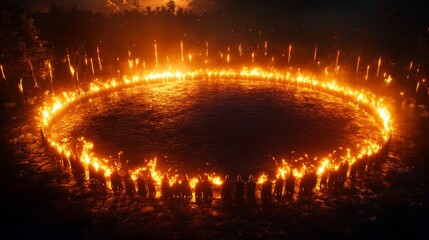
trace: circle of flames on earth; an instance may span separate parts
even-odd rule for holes
[[[78,139],[82,144],[80,153],[70,149],[63,143],[49,139],[48,131],[55,117],[78,101],[97,97],[101,93],[114,91],[122,88],[145,84],[156,81],[166,81],[180,80],[184,81],[200,79],[245,79],[277,81],[301,87],[322,91],[336,95],[371,113],[378,124],[383,138],[383,143],[366,140],[357,146],[357,154],[352,155],[350,149],[347,149],[346,154],[340,157],[340,161],[334,161],[333,154],[320,158],[314,169],[319,176],[326,171],[336,171],[340,164],[346,161],[351,165],[358,159],[374,155],[390,140],[392,132],[392,122],[390,113],[384,103],[382,98],[377,99],[375,95],[365,90],[355,90],[347,86],[342,86],[334,80],[322,81],[311,75],[302,74],[299,70],[293,73],[275,70],[276,69],[266,70],[258,68],[249,69],[245,67],[238,70],[227,69],[219,70],[205,69],[187,72],[176,71],[154,72],[129,77],[125,76],[120,80],[113,78],[104,82],[96,80],[91,83],[88,90],[65,91],[47,98],[39,110],[39,115],[35,118],[39,121],[41,130],[49,145],[60,154],[70,158],[74,153],[87,169],[91,165],[98,171],[104,171],[105,176],[109,177],[114,170],[121,168],[120,163],[112,162],[105,158],[98,156],[94,151],[94,144],[83,137]],[[129,170],[132,178],[137,179],[138,174],[145,170],[160,186],[164,174],[157,167],[157,158],[145,161],[145,166]],[[308,169],[304,164],[300,167],[293,167],[287,161],[283,160],[276,164],[276,176],[285,179],[290,173],[298,178],[302,177]],[[220,186],[223,180],[215,173],[204,173],[215,186]],[[267,174],[263,173],[257,176],[258,183],[262,183],[268,179]],[[198,182],[197,176],[189,179],[192,187]],[[178,174],[170,177],[171,184],[177,179]]]

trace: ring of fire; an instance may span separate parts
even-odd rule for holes
[[[364,141],[354,152],[359,152],[353,155],[349,149],[342,155],[333,157],[333,154],[318,157],[319,161],[317,166],[309,168],[305,165],[301,167],[294,167],[285,160],[276,166],[277,177],[286,178],[287,175],[292,174],[299,179],[309,171],[315,172],[320,177],[326,173],[340,171],[343,165],[351,168],[348,173],[352,176],[362,169],[387,155],[391,137],[392,131],[390,114],[382,99],[378,99],[372,94],[363,90],[355,90],[349,87],[340,85],[334,80],[319,81],[315,76],[301,74],[299,70],[293,73],[274,70],[252,69],[244,68],[239,70],[214,70],[208,69],[189,72],[158,72],[132,76],[131,79],[125,76],[122,80],[111,79],[106,82],[94,81],[87,90],[63,92],[45,101],[39,112],[38,119],[44,143],[64,161],[68,162],[72,170],[76,170],[76,163],[83,172],[93,169],[101,175],[108,178],[114,170],[122,168],[120,164],[98,156],[94,150],[94,145],[83,137],[78,140],[83,144],[72,149],[64,144],[55,141],[49,138],[50,128],[55,118],[60,116],[63,111],[71,107],[77,102],[88,100],[101,94],[124,88],[158,81],[181,80],[188,81],[198,79],[244,79],[273,80],[300,87],[308,88],[329,93],[341,97],[362,109],[375,119],[379,126],[383,142]],[[157,158],[149,161],[143,166],[130,170],[131,177],[136,180],[140,172],[145,171],[154,179],[158,186],[161,184],[163,173],[157,169]],[[221,178],[213,173],[205,173],[213,184],[219,186],[222,182]],[[268,175],[262,174],[257,178],[259,183],[266,181]],[[192,187],[194,187],[199,178],[193,176],[190,181]],[[177,174],[170,179],[172,184],[177,178]]]

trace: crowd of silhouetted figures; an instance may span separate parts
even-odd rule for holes
[[[225,203],[241,203],[245,202],[252,203],[256,203],[256,195],[260,196],[261,202],[269,202],[274,199],[279,200],[285,197],[292,197],[296,192],[296,185],[298,185],[298,194],[310,194],[318,186],[320,190],[328,188],[337,189],[341,189],[348,179],[353,182],[358,174],[363,174],[374,168],[378,162],[387,157],[391,139],[390,137],[381,147],[377,153],[369,155],[364,155],[356,160],[351,166],[348,161],[343,161],[336,170],[326,170],[319,176],[314,168],[309,167],[302,177],[298,178],[291,174],[284,179],[280,177],[270,180],[267,175],[267,180],[260,184],[255,181],[253,176],[249,175],[248,181],[244,182],[242,178],[239,174],[233,182],[227,174],[221,186],[214,186],[207,175],[200,176],[192,189],[191,184],[186,174],[180,182],[177,178],[172,184],[167,174],[164,174],[161,184],[158,189],[156,181],[152,177],[150,173],[140,173],[134,181],[128,171],[124,171],[121,175],[116,169],[110,174],[110,184],[112,191],[116,194],[120,194],[124,192],[128,195],[134,197],[136,194],[141,197],[152,199],[157,198],[157,191],[160,191],[162,200],[171,201],[191,201],[194,193],[196,203],[210,203],[214,200],[213,193],[213,188],[220,189],[220,198]],[[44,144],[60,161],[65,169],[70,169],[76,179],[84,181],[88,178],[92,186],[107,190],[107,180],[105,176],[105,171],[101,168],[96,169],[94,165],[89,165],[86,172],[84,163],[75,155],[70,156],[60,153],[46,141],[43,131],[41,131]],[[258,195],[256,190],[260,191]]]

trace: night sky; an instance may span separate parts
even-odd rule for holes
[[[382,0],[343,1],[339,0],[326,1],[312,0],[297,1],[287,0],[282,1],[242,0],[175,0],[176,5],[185,9],[191,9],[196,12],[219,10],[223,10],[233,5],[241,5],[242,8],[252,8],[260,4],[282,6],[288,8],[292,8],[303,11],[310,12],[317,11],[322,13],[339,12],[347,13],[358,12],[375,13],[381,6],[386,5],[395,6],[399,8],[404,8],[412,14],[420,13],[424,13],[425,9],[425,2],[418,0],[411,1],[397,0],[386,1]],[[132,9],[137,2],[143,8],[150,6],[153,8],[163,5],[168,1],[162,0],[4,0],[7,2],[13,3],[32,11],[48,11],[53,2],[56,6],[63,7],[69,7],[76,6],[78,9],[109,13]]]

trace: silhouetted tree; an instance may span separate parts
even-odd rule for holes
[[[51,59],[51,55],[47,47],[47,42],[42,40],[39,36],[39,33],[34,24],[34,20],[26,12],[19,8],[11,6],[4,2],[0,2],[0,27],[1,31],[0,38],[0,63],[3,67],[6,78],[1,80],[1,100],[14,100],[18,101],[20,94],[18,86],[22,78],[23,94],[24,98],[44,91],[46,86],[50,84],[44,81],[48,80],[47,60]]]
[[[167,9],[169,12],[169,13],[173,15],[175,13],[176,9],[176,4],[174,0],[169,0],[166,4]]]

